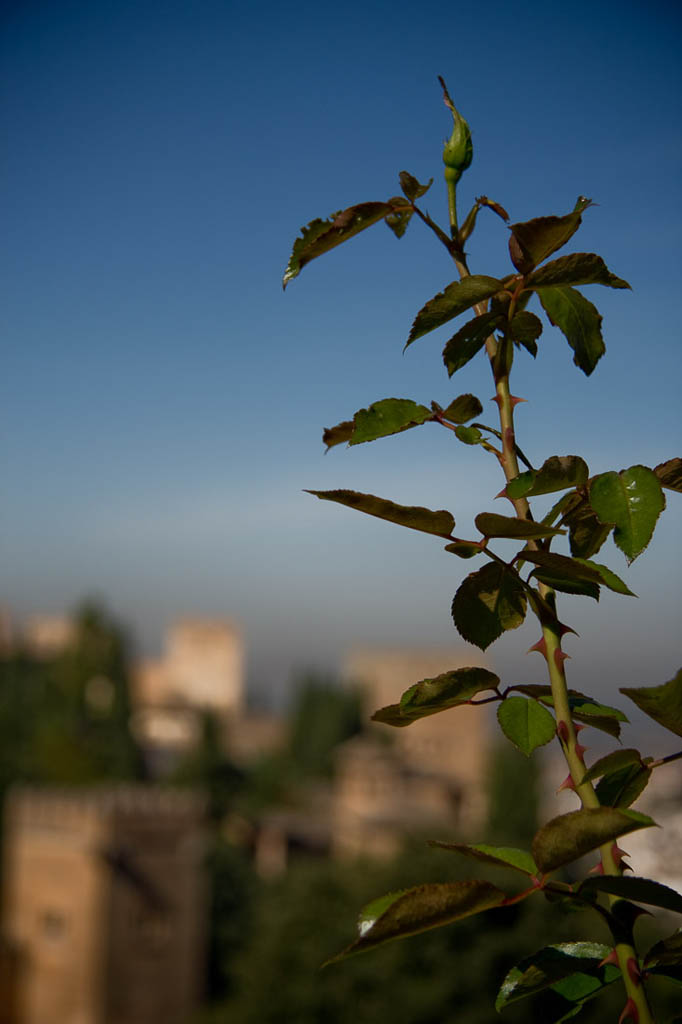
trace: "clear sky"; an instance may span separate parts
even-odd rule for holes
[[[607,355],[589,380],[573,367],[569,348],[554,330],[544,335],[539,359],[518,358],[516,391],[530,400],[518,413],[519,440],[537,465],[550,454],[582,454],[594,472],[662,461],[680,453],[681,85],[679,4],[659,0],[577,3],[348,2],[340,5],[136,0],[7,1],[0,16],[3,341],[1,386],[3,601],[18,612],[61,611],[86,594],[99,594],[134,627],[141,648],[155,650],[164,623],[179,613],[230,615],[246,626],[253,686],[280,688],[295,665],[331,665],[354,644],[450,645],[459,642],[448,613],[452,594],[470,565],[443,553],[439,541],[315,500],[301,489],[349,487],[453,512],[463,536],[480,509],[500,510],[498,469],[478,450],[464,448],[435,426],[360,447],[323,453],[320,430],[389,395],[445,404],[457,393],[473,390],[486,404],[492,389],[483,359],[449,381],[440,360],[443,330],[401,352],[414,312],[454,277],[445,254],[417,222],[399,243],[382,224],[311,266],[282,294],[281,276],[300,224],[353,203],[395,195],[399,170],[437,179],[425,205],[444,221],[441,149],[450,124],[435,76],[442,74],[474,134],[474,162],[459,186],[463,208],[483,192],[507,206],[514,220],[569,211],[579,193],[594,198],[575,248],[599,252],[634,292],[590,288],[603,314]],[[663,682],[680,666],[680,498],[671,492],[653,547],[630,570],[610,541],[599,556],[628,579],[640,601],[605,594],[599,606],[567,603],[567,617],[584,636],[574,643],[573,683],[582,687]],[[485,212],[470,249],[473,272],[509,273],[504,224]],[[542,665],[522,656],[536,635],[524,626],[490,650],[507,683],[537,678]]]

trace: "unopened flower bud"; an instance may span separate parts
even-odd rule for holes
[[[453,106],[452,110],[454,126],[450,139],[445,143],[443,153],[443,161],[445,165],[445,179],[456,183],[464,171],[471,165],[473,154],[473,149],[470,130],[468,124]]]
[[[449,140],[445,142],[443,153],[443,161],[445,165],[445,181],[456,183],[466,169],[470,166],[473,155],[473,149],[470,130],[467,122],[459,113],[452,102],[442,79],[440,79],[443,89],[445,102],[452,114],[454,123],[452,135]]]

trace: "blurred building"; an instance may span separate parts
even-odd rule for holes
[[[4,941],[21,963],[14,1024],[184,1024],[200,1004],[205,932],[205,896],[202,876],[203,846],[203,800],[188,791],[159,790],[154,787],[130,786],[84,790],[16,789],[7,800],[5,814]]]
[[[30,617],[24,624],[21,633],[21,639],[28,652],[38,658],[50,658],[60,654],[72,644],[76,635],[76,627],[74,621],[66,616],[43,614],[37,614]]]
[[[468,835],[483,823],[486,811],[483,780],[489,755],[488,718],[485,708],[465,706],[424,718],[400,729],[376,723],[367,735],[344,744],[337,756],[333,803],[333,847],[338,856],[362,855],[392,856],[408,833],[421,834],[428,829]],[[416,682],[471,664],[471,652],[464,648],[451,651],[357,651],[350,655],[344,669],[344,678],[362,688],[368,720],[376,709],[398,702],[403,692]]]
[[[244,642],[240,628],[230,620],[184,619],[174,623],[167,631],[164,652],[160,658],[141,662],[136,666],[133,693],[135,711],[133,727],[138,738],[143,745],[159,752],[177,752],[189,748],[198,738],[200,712],[209,711],[217,716],[226,730],[230,722],[242,716],[245,704]]]

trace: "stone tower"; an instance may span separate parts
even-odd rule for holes
[[[18,1021],[24,1024],[185,1024],[200,1003],[205,923],[202,822],[203,804],[193,793],[136,786],[84,790],[16,789],[6,803],[4,929],[7,940],[21,951],[23,963]]]

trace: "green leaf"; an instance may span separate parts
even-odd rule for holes
[[[455,524],[454,519],[449,511],[442,510],[434,511],[418,506],[403,506],[378,497],[349,490],[339,489],[327,491],[307,490],[305,491],[324,500],[333,501],[361,511],[373,516],[419,531],[444,537],[449,537]]]
[[[578,291],[568,286],[555,286],[538,289],[538,297],[551,323],[562,331],[574,353],[573,362],[587,375],[591,374],[605,350],[601,329],[602,318],[595,306]]]
[[[601,578],[601,583],[614,592],[627,596],[636,596],[618,576],[607,567],[601,564],[585,558],[578,558],[577,561],[587,568],[593,569],[597,571]]]
[[[512,538],[523,538],[527,539],[548,537],[562,534],[562,530],[528,520],[491,513],[479,513],[475,519],[475,525],[485,537]]]
[[[326,220],[316,219],[302,229],[300,237],[296,239],[283,279],[283,288],[296,277],[308,263],[362,231],[383,219],[389,214],[403,210],[409,205],[402,197],[396,197],[386,202],[368,202],[359,204],[333,214]]]
[[[432,411],[426,407],[406,399],[391,398],[375,402],[367,408],[356,412],[353,420],[354,428],[350,441],[351,445],[372,441],[381,437],[392,435],[422,424],[433,417]]]
[[[363,909],[358,922],[359,938],[327,963],[335,962],[393,940],[402,938],[451,923],[466,917],[501,905],[506,898],[504,893],[492,884],[484,881],[471,881],[425,884],[404,891],[390,894],[372,902]]]
[[[499,847],[482,844],[467,845],[438,841],[429,841],[430,846],[461,854],[474,859],[499,866],[511,868],[528,876],[532,877],[538,874],[538,869],[529,853],[521,849],[510,847]]]
[[[676,457],[656,466],[653,471],[660,481],[662,486],[674,491],[682,492],[682,458]]]
[[[445,551],[452,553],[461,558],[467,559],[473,557],[482,553],[483,549],[480,543],[464,541],[456,541],[445,546]]]
[[[441,326],[476,304],[485,300],[501,289],[503,285],[498,279],[482,275],[472,275],[459,281],[452,282],[440,293],[426,303],[418,313],[413,323],[405,348],[424,335]]]
[[[660,965],[682,965],[682,929],[656,943],[647,953],[644,959],[644,963],[645,967],[655,964]]]
[[[457,629],[464,639],[484,650],[506,630],[514,629],[522,624],[526,613],[526,594],[521,580],[514,570],[495,562],[486,565],[467,576],[458,589],[452,604],[452,616]]]
[[[423,679],[408,689],[403,695],[398,705],[394,705],[381,709],[372,716],[374,720],[393,725],[406,726],[414,721],[469,702],[471,698],[479,692],[496,689],[500,683],[499,677],[485,668],[477,667],[467,667],[443,673],[435,677]]]
[[[582,705],[580,710],[574,710],[571,715],[575,720],[583,724],[591,726],[604,732],[619,740],[620,734],[620,729],[619,720],[614,715],[600,713],[603,709],[601,705]]]
[[[394,210],[386,215],[384,219],[386,224],[393,233],[398,239],[402,238],[413,215],[413,211],[409,208]]]
[[[473,358],[484,345],[488,337],[499,327],[504,323],[504,317],[497,313],[484,313],[467,322],[463,327],[458,330],[446,344],[443,353],[443,361],[450,377],[458,370]]]
[[[598,584],[602,582],[600,574],[595,570],[570,557],[550,552],[525,549],[520,553],[522,558],[550,571],[577,580],[584,580],[594,582]]]
[[[532,288],[560,285],[581,285],[596,283],[619,289],[630,289],[629,284],[609,271],[602,258],[593,253],[575,253],[558,258],[535,271],[525,282],[525,287]]]
[[[537,346],[536,342],[542,333],[543,329],[542,321],[534,314],[523,309],[514,314],[509,327],[509,334],[515,342],[524,346],[534,358],[537,354]]]
[[[645,878],[629,876],[611,876],[606,875],[591,877],[583,881],[578,890],[579,895],[603,892],[634,902],[654,906],[682,914],[682,895],[676,891],[656,881]]]
[[[553,553],[528,549],[521,553],[525,561],[529,561],[546,569],[551,573],[571,579],[588,581],[606,586],[613,591],[624,595],[635,596],[621,579],[607,567],[586,559],[580,559]]]
[[[574,987],[560,992],[567,1000],[582,1003],[593,994],[597,994],[602,987],[620,978],[619,968],[611,964],[601,965],[611,952],[610,947],[592,942],[574,942],[557,944],[543,949],[522,961],[508,973],[499,991],[495,1005],[498,1012],[513,1003],[556,985],[564,980],[574,980]]]
[[[584,495],[576,494],[570,496],[572,500],[563,515],[561,522],[569,528],[569,543],[571,554],[575,557],[588,558],[597,553],[603,545],[612,529],[614,524],[603,524],[598,518]]]
[[[630,563],[646,548],[653,534],[657,519],[666,505],[660,482],[652,470],[644,466],[636,465],[620,472],[608,472],[594,477],[590,483],[589,494],[590,505],[602,523],[615,523],[614,541],[623,552]]]
[[[586,484],[589,476],[588,466],[582,458],[577,456],[552,456],[545,461],[539,471],[532,470],[522,473],[507,484],[506,493],[512,499],[551,493]]]
[[[399,172],[399,179],[402,191],[407,198],[411,203],[422,197],[429,189],[434,181],[432,177],[426,185],[421,184],[414,176],[405,171]]]
[[[674,678],[666,683],[654,687],[620,688],[620,692],[628,697],[647,715],[665,728],[677,735],[682,737],[682,669],[680,669]]]
[[[652,773],[652,769],[645,765],[630,764],[603,776],[596,787],[596,792],[601,805],[616,807],[628,807],[636,801],[648,784]]]
[[[619,709],[600,704],[594,699],[576,690],[570,689],[568,693],[568,700],[572,716],[576,720],[604,731],[617,739],[620,734],[620,722],[628,722],[627,716]],[[554,704],[551,687],[535,684],[515,685],[514,690],[536,699],[553,708]]]
[[[635,811],[605,807],[576,810],[554,818],[540,828],[533,839],[532,852],[535,861],[542,872],[548,873],[581,857],[600,846],[633,831],[657,825],[651,818]]]
[[[463,443],[469,445],[475,445],[481,443],[483,436],[480,430],[473,426],[463,426],[461,425],[456,427],[455,432],[456,437]]]
[[[449,423],[462,424],[467,422],[480,414],[483,410],[482,404],[478,398],[472,394],[463,394],[454,399],[441,414]]]
[[[596,779],[620,769],[634,764],[641,765],[642,761],[642,755],[635,749],[621,749],[613,752],[599,759],[593,764],[580,781],[582,783]]]
[[[572,595],[587,596],[597,601],[600,597],[600,589],[598,584],[590,581],[577,579],[551,570],[538,568],[530,575],[540,582],[554,590]]]
[[[565,245],[580,226],[582,213],[591,205],[591,201],[583,197],[579,197],[572,212],[562,217],[552,216],[535,218],[527,222],[512,224],[510,230],[509,250],[512,262],[520,273],[526,274],[553,253]]]
[[[331,448],[339,444],[349,442],[353,434],[354,426],[354,421],[344,421],[331,428],[325,428],[322,439],[327,451]]]
[[[556,735],[556,723],[553,715],[537,701],[523,697],[508,697],[498,706],[497,717],[502,731],[519,750],[528,757],[537,748],[550,742]]]

